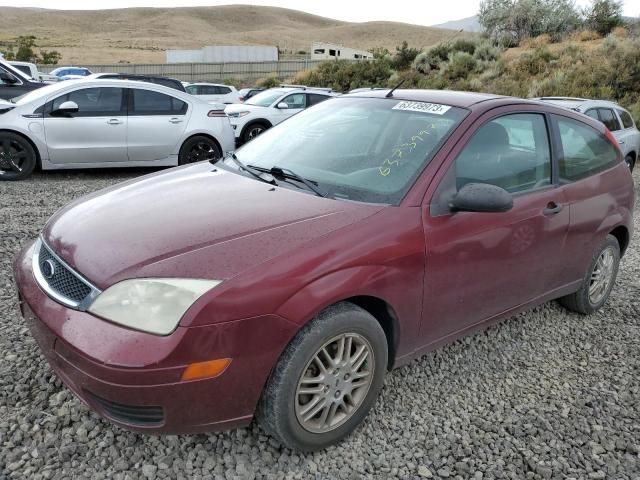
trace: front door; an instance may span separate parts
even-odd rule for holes
[[[427,253],[423,313],[423,343],[429,344],[460,333],[476,324],[542,296],[565,283],[561,267],[569,219],[563,187],[559,186],[552,165],[552,152],[546,115],[538,113],[513,113],[487,119],[475,133],[467,132],[468,141],[452,162],[447,173],[423,214]],[[488,183],[502,187],[513,195],[513,208],[506,213],[452,212],[447,207],[449,198],[467,183]]]
[[[131,88],[129,92],[128,143],[128,157],[131,162],[142,162],[167,159],[177,154],[180,147],[180,142],[186,127],[189,112],[187,103],[171,95],[141,88]]]
[[[61,95],[46,105],[44,122],[46,139],[50,162],[57,164],[81,164],[127,162],[127,124],[126,107],[124,103],[124,88],[100,87],[98,88],[83,88]],[[76,102],[79,112],[61,115],[55,111],[66,101]]]
[[[285,109],[277,109],[277,116],[274,118],[275,122],[273,122],[274,125],[283,121],[288,118],[305,109],[307,105],[307,96],[303,93],[296,93],[289,95],[280,101],[280,103],[286,103],[289,107]]]

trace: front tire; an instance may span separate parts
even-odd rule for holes
[[[616,238],[609,234],[602,245],[595,253],[593,257],[588,271],[578,291],[572,294],[558,299],[565,308],[585,315],[593,313],[602,307],[608,299],[615,282],[619,266],[620,258],[620,247]]]
[[[261,134],[269,128],[268,126],[260,122],[256,122],[247,126],[244,130],[242,136],[243,143],[246,143],[252,140]]]
[[[179,166],[202,161],[211,161],[219,159],[222,157],[222,152],[219,146],[213,139],[205,136],[197,135],[186,140],[182,146],[179,153]]]
[[[14,181],[23,179],[29,176],[35,168],[37,163],[37,155],[32,145],[22,136],[9,132],[4,132],[0,134],[0,180]]]
[[[328,308],[301,329],[284,351],[265,387],[256,415],[258,421],[263,428],[287,447],[302,451],[313,451],[322,449],[336,443],[352,432],[364,420],[382,387],[387,366],[388,354],[385,333],[377,320],[366,311],[350,303],[344,302]]]

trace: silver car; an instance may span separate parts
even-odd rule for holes
[[[218,158],[234,148],[234,135],[223,105],[209,104],[186,93],[158,85],[140,82],[119,80],[74,80],[47,86],[0,104],[0,180],[17,180],[27,177],[38,164],[44,170],[82,168],[149,166],[171,166]]]
[[[630,113],[615,102],[600,100],[592,100],[579,98],[565,97],[542,97],[533,99],[565,107],[585,114],[602,122],[613,134],[617,140],[624,155],[625,161],[632,171],[640,153],[640,134]]]

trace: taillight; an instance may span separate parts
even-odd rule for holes
[[[610,142],[618,151],[622,156],[623,154],[620,145],[618,141],[613,134],[609,129],[605,127],[605,135],[606,137]]]
[[[227,116],[224,110],[210,110],[207,115],[209,117],[225,117]]]

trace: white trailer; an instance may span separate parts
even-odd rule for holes
[[[320,42],[315,42],[312,44],[311,55],[311,59],[314,60],[342,59],[346,59],[350,60],[357,59],[357,60],[364,59],[373,59],[373,54],[368,51],[354,49],[335,44]]]

